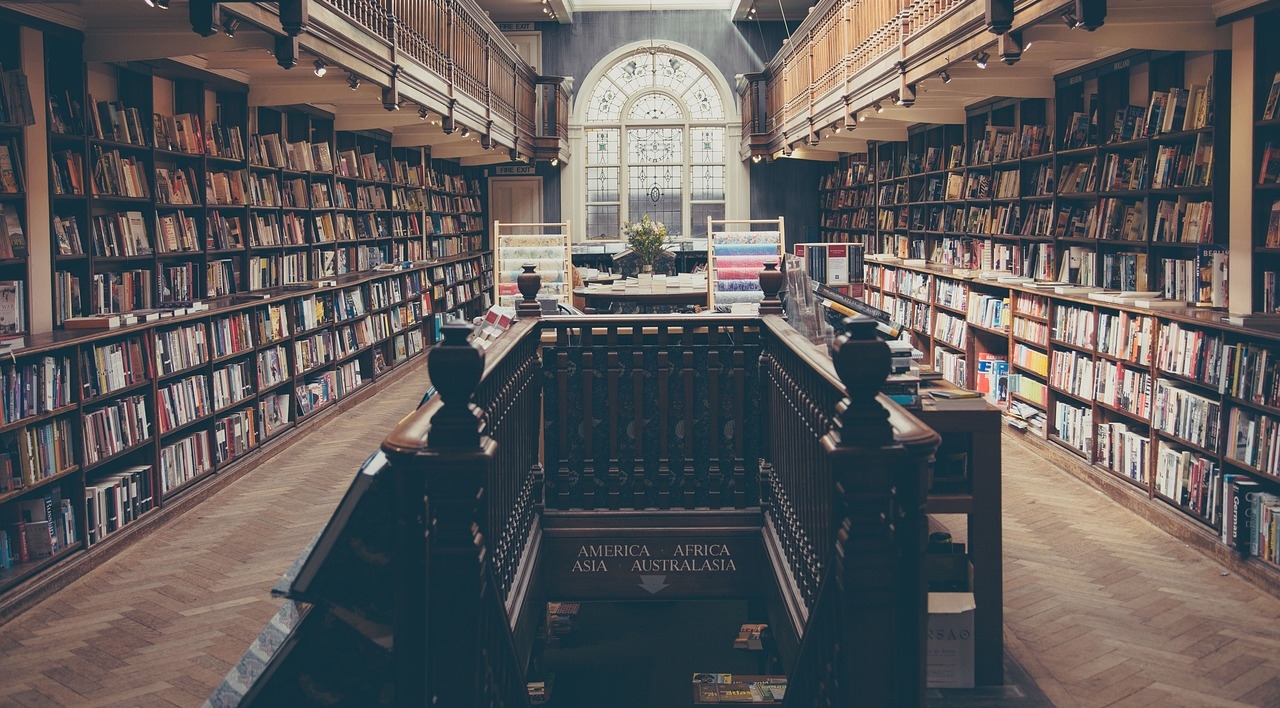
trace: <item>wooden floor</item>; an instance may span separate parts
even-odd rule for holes
[[[415,406],[426,388],[425,369],[317,428],[266,467],[249,473],[200,505],[0,629],[0,706],[198,706],[279,606],[268,591],[322,525],[356,469],[395,422]],[[1057,706],[1280,706],[1280,600],[1253,587],[1052,465],[1016,439],[1005,437],[1005,635],[1009,654]]]

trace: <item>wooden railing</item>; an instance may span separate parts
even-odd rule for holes
[[[462,98],[469,99],[468,109],[472,128],[490,133],[498,122],[513,134],[508,139],[520,155],[532,156],[537,136],[556,136],[566,142],[567,96],[556,96],[552,106],[556,121],[538,123],[537,94],[540,78],[473,0],[313,0],[389,46],[390,61],[400,68],[402,58],[414,60],[432,75],[420,78],[443,96],[451,112]],[[306,4],[289,4],[290,16],[301,13],[301,18],[290,19],[284,29],[294,35],[307,25]],[[208,34],[213,33],[212,20],[207,18],[192,26],[205,26]],[[392,89],[390,95],[391,106],[396,105],[396,91]],[[281,17],[286,20],[282,2]]]
[[[429,353],[428,368],[439,395],[402,421],[383,444],[397,486],[394,649],[398,705],[524,705],[521,613],[509,601],[529,589],[539,561],[537,550],[540,506],[561,514],[641,510],[759,510],[766,522],[763,536],[783,608],[777,630],[790,633],[788,702],[810,706],[821,697],[832,705],[919,705],[923,693],[925,591],[921,568],[925,544],[925,479],[938,436],[878,393],[888,373],[889,353],[869,320],[848,322],[829,359],[777,316],[777,280],[761,274],[767,294],[762,316],[536,317],[537,277],[521,282],[520,320],[486,353],[468,341],[468,325],[446,326],[444,341]],[[540,486],[539,441],[545,448],[545,490]]]
[[[527,651],[516,646],[508,604],[520,566],[537,562],[522,557],[535,522],[534,492],[537,475],[537,439],[541,394],[536,320],[519,322],[489,355],[467,340],[472,330],[466,325],[445,326],[444,341],[429,353],[428,369],[439,396],[406,417],[383,443],[397,488],[393,655],[397,705],[527,705],[524,677]]]
[[[787,703],[798,705],[922,705],[926,592],[921,562],[926,543],[926,480],[939,439],[937,434],[878,394],[889,372],[889,350],[875,335],[875,323],[867,318],[848,320],[829,360],[776,316],[763,317],[764,332],[760,379],[766,462],[761,472],[766,544],[771,555],[784,555],[785,563],[774,563],[787,612],[797,630],[798,656],[791,664]],[[775,621],[775,636],[786,628]]]
[[[544,348],[546,414],[544,428],[546,476],[545,506],[555,510],[745,508],[758,505],[759,418],[756,397],[760,340],[758,320],[747,317],[619,317],[587,316],[550,318],[545,325],[555,333],[555,343]]]
[[[790,40],[765,67],[768,80],[766,108],[768,140],[751,140],[753,154],[767,154],[766,143],[775,149],[782,142],[793,142],[804,138],[813,121],[827,121],[835,117],[834,106],[844,106],[846,97],[866,87],[857,85],[859,74],[874,66],[891,66],[906,59],[906,43],[936,26],[958,8],[974,4],[956,0],[828,0],[819,3],[792,35]],[[744,115],[761,113],[754,97],[740,91]],[[790,130],[784,141],[781,132]]]

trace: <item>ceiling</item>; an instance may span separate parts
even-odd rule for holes
[[[753,4],[757,7],[757,20],[780,20],[785,16],[788,21],[800,21],[817,0],[550,0],[549,4],[554,7],[561,22],[571,21],[574,12],[672,10],[721,10],[738,18],[742,17]],[[495,22],[540,21],[547,19],[544,13],[542,0],[476,0],[477,4],[490,13],[490,18]]]

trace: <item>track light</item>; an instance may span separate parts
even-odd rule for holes
[[[544,5],[542,8],[543,13],[547,15],[551,15],[551,11],[548,6]]]
[[[939,77],[945,85],[951,82],[952,78],[948,71],[944,69],[939,72]]]
[[[347,82],[351,90],[354,91],[358,89],[361,85],[361,79],[354,74],[350,74],[348,77]]]
[[[553,158],[549,161],[552,167],[556,167],[560,164],[558,158]]]
[[[754,164],[758,164],[761,160],[762,158],[761,156],[757,154],[758,155],[752,155],[751,159]]]
[[[903,100],[899,94],[893,94],[893,102],[895,106],[903,106]]]
[[[884,109],[883,105],[878,101],[873,104],[873,108],[877,114],[883,113]]]
[[[1076,29],[1079,25],[1078,20],[1071,10],[1069,10],[1062,15],[1063,22],[1068,29]]]
[[[460,135],[464,138],[469,137],[470,133],[470,128],[463,126],[460,131]]]
[[[428,118],[429,114],[425,107],[420,107],[418,114],[419,119],[424,121]]]
[[[838,134],[842,131],[842,126],[838,123],[834,123],[830,126],[830,130],[832,134]]]
[[[170,0],[155,0],[155,7],[164,10],[170,9]]]
[[[154,0],[144,0],[146,3],[148,7],[155,8],[156,6]]]
[[[315,76],[322,77],[326,75],[327,71],[327,64],[321,59],[316,59],[313,63]]]
[[[972,58],[978,68],[985,69],[987,65],[990,56],[986,51],[981,51]]]
[[[223,31],[226,36],[230,38],[233,38],[240,25],[238,18],[230,17],[223,20],[222,25]]]

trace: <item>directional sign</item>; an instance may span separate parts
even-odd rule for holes
[[[559,599],[651,599],[725,597],[752,597],[760,594],[763,581],[768,578],[760,535],[711,528],[692,538],[686,528],[679,536],[646,530],[625,536],[545,535],[542,565],[547,578],[547,595]]]

